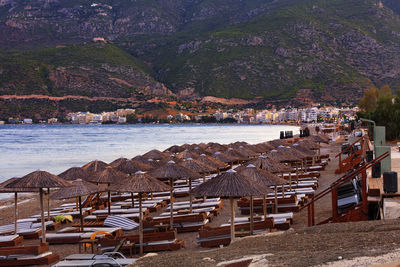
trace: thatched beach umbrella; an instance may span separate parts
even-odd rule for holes
[[[175,154],[181,152],[185,150],[186,149],[182,147],[177,145],[174,145],[170,147],[163,151],[165,153],[173,153]]]
[[[254,181],[243,175],[238,173],[234,170],[229,170],[196,187],[192,192],[195,196],[206,197],[230,197],[231,213],[231,243],[235,237],[235,232],[234,223],[235,219],[234,204],[234,197],[253,196],[261,196],[270,189]]]
[[[127,174],[124,173],[115,169],[110,166],[109,166],[104,169],[104,170],[96,172],[86,179],[89,181],[93,183],[100,184],[107,184],[108,186],[111,184],[117,183],[126,178]],[[111,212],[111,193],[108,189],[108,213],[110,216]]]
[[[91,175],[81,167],[72,167],[61,173],[58,176],[66,180],[71,181],[78,179],[82,179],[85,180]]]
[[[169,157],[169,154],[167,153],[165,153],[155,149],[152,150],[142,155],[145,158],[150,158],[156,160],[161,160]]]
[[[277,197],[277,186],[279,185],[283,185],[287,183],[287,181],[268,171],[256,168],[254,165],[250,164],[245,168],[243,168],[238,172],[248,177],[269,188],[271,187],[269,186],[274,186],[275,190],[275,210],[277,213],[277,204],[278,206]],[[266,192],[263,196],[263,206],[264,220],[266,220],[267,213],[266,204],[266,194],[269,193],[269,192]],[[270,192],[274,190],[270,189]]]
[[[142,201],[142,197],[143,193],[162,192],[171,190],[171,188],[162,182],[141,171],[137,171],[134,175],[129,176],[119,183],[114,185],[110,186],[110,190],[122,192],[126,192],[137,193],[139,194],[139,229],[140,251],[140,255],[144,254],[143,253],[143,222]]]
[[[44,214],[43,199],[43,187],[48,189],[53,188],[61,188],[71,186],[73,185],[71,183],[55,175],[45,171],[36,171],[26,175],[21,178],[14,181],[5,186],[7,188],[12,188],[35,189],[39,189],[40,199],[41,214],[42,234],[43,237],[41,242],[46,243],[46,231]]]
[[[178,163],[179,165],[184,167],[196,173],[201,173],[199,174],[203,175],[203,182],[205,182],[205,173],[209,173],[213,171],[213,168],[212,168],[201,163],[191,158],[187,158],[187,159],[182,161]],[[189,193],[190,194],[189,199],[190,197],[190,211],[192,211],[192,195],[193,194]],[[193,189],[192,188],[192,180],[193,179],[189,178],[189,190]]]
[[[148,165],[149,165],[154,168],[157,168],[161,166],[162,164],[155,160],[151,158],[146,158],[142,156],[138,155],[140,156],[136,156],[133,158],[131,160],[142,163]]]
[[[224,153],[217,151],[211,156],[214,158],[225,163],[227,163],[231,165],[232,166],[234,161],[239,161],[239,158],[235,158],[228,155]]]
[[[91,174],[95,172],[101,171],[108,167],[110,165],[102,161],[96,160],[88,163],[81,167],[84,169],[84,170]]]
[[[246,156],[242,154],[238,151],[233,149],[234,148],[228,148],[225,152],[225,154],[233,158],[237,158],[239,162],[240,161],[247,161],[249,158]]]
[[[151,166],[134,160],[129,160],[122,162],[118,165],[115,168],[118,170],[127,174],[133,174],[137,172],[138,171],[149,171],[154,169],[155,168]]]
[[[228,164],[227,164],[212,157],[205,154],[201,154],[196,160],[204,165],[210,166],[210,167],[214,168],[214,171],[219,173],[220,168],[221,169],[224,169],[228,167]]]
[[[110,165],[111,167],[115,168],[122,163],[127,161],[130,160],[124,157],[121,157],[109,163],[109,167]]]
[[[181,159],[193,158],[197,158],[198,156],[197,154],[193,153],[188,150],[185,150],[176,155],[176,158]]]
[[[1,183],[0,184],[0,193],[14,193],[14,224],[15,228],[14,229],[14,233],[17,234],[17,229],[18,211],[18,193],[24,193],[35,192],[39,192],[39,189],[33,188],[26,188],[28,189],[20,188],[6,188],[7,185],[14,182],[21,178],[13,177],[15,178],[11,178]]]
[[[61,199],[78,198],[79,203],[80,221],[80,231],[83,232],[83,220],[82,205],[82,201],[81,197],[83,196],[106,191],[104,190],[103,190],[99,187],[91,183],[85,181],[81,179],[77,179],[71,182],[74,186],[66,187],[62,188],[57,191],[51,195],[52,200],[53,199]]]
[[[173,180],[176,179],[185,178],[192,179],[199,178],[200,176],[201,175],[188,169],[175,163],[174,161],[169,161],[168,163],[154,170],[149,173],[151,176],[161,180],[169,180],[171,188],[170,191],[170,224],[171,230],[173,227]]]
[[[290,145],[290,144],[280,139],[274,139],[276,140],[272,140],[265,143],[271,146],[275,149],[279,147],[280,146],[286,146]]]
[[[256,157],[259,153],[256,152],[247,147],[248,146],[241,146],[243,145],[240,146],[235,148],[239,153],[247,157],[248,158],[252,158]]]

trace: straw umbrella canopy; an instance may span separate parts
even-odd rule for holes
[[[327,136],[319,134],[315,135],[311,135],[308,137],[306,138],[308,139],[318,143],[324,143],[329,144],[329,140],[330,140]]]
[[[275,210],[277,210],[277,189],[278,185],[282,185],[287,184],[287,181],[270,172],[269,171],[256,168],[254,165],[250,164],[246,167],[239,170],[238,171],[238,172],[248,177],[269,188],[272,186],[276,187],[275,188]],[[263,205],[264,219],[266,219],[266,194],[274,191],[271,188],[268,193],[267,191],[263,196]]]
[[[143,253],[143,222],[142,201],[142,197],[143,193],[148,193],[168,191],[172,189],[169,186],[147,174],[143,172],[139,171],[132,175],[126,178],[122,182],[110,186],[110,190],[121,192],[125,192],[138,193],[139,195],[139,225],[140,255],[144,254]]]
[[[6,188],[7,185],[14,182],[21,178],[13,177],[15,178],[11,178],[1,183],[0,184],[0,193],[14,193],[14,226],[15,226],[14,230],[15,234],[17,234],[17,230],[18,210],[18,193],[35,192],[39,192],[39,189],[31,188]]]
[[[154,177],[161,180],[169,180],[171,188],[170,191],[170,227],[173,228],[173,180],[176,179],[185,178],[192,179],[199,178],[200,174],[197,173],[192,171],[191,170],[177,164],[173,161],[169,161],[168,163],[150,172],[149,174]]]
[[[311,150],[301,143],[296,143],[292,145],[292,149],[293,148],[303,153],[308,157],[312,157],[316,156],[316,152],[312,150]]]
[[[196,160],[201,163],[203,164],[211,167],[215,169],[213,170],[219,172],[219,169],[222,169],[227,168],[228,165],[227,164],[212,157],[205,154],[201,154]]]
[[[274,140],[269,141],[266,143],[276,149],[277,148],[280,146],[286,146],[290,144],[280,139],[276,139]]]
[[[234,223],[235,219],[234,210],[234,198],[246,196],[262,196],[270,189],[259,183],[243,175],[238,173],[234,170],[228,170],[227,172],[223,173],[208,181],[196,187],[192,192],[195,196],[202,197],[229,197],[231,206],[231,241],[233,241],[235,237]]]
[[[66,180],[70,181],[78,179],[82,179],[85,180],[91,175],[81,167],[72,167],[61,173],[58,176]]]
[[[174,145],[170,147],[163,151],[165,153],[173,153],[175,154],[181,152],[185,150],[183,147],[176,145]]]
[[[275,173],[290,172],[293,170],[288,166],[267,156],[260,155],[258,158],[251,161],[248,163],[254,165],[258,168],[266,170],[270,172]]]
[[[181,159],[193,158],[197,158],[198,156],[197,154],[193,153],[188,150],[185,150],[183,151],[178,154],[177,154],[176,158]]]
[[[320,147],[317,143],[309,139],[300,139],[298,142],[298,144],[308,148],[310,150],[318,150]]]
[[[80,221],[80,229],[83,233],[83,220],[82,205],[82,201],[81,197],[84,196],[99,192],[103,192],[106,190],[103,190],[99,187],[91,183],[85,181],[81,179],[77,179],[70,182],[74,185],[70,187],[65,187],[60,189],[51,195],[52,200],[53,199],[61,199],[78,198],[79,203]]]
[[[127,161],[130,160],[124,157],[121,157],[109,163],[109,166],[113,166],[111,167],[115,168],[122,163]]]
[[[239,160],[240,159],[235,157],[235,158],[228,155],[224,153],[218,151],[216,152],[211,156],[214,158],[225,163],[232,164],[234,162]]]
[[[256,152],[250,149],[246,146],[243,146],[241,145],[235,149],[241,154],[247,157],[247,158],[251,158],[256,157],[259,153]]]
[[[42,235],[43,236],[42,241],[44,244],[46,241],[46,233],[44,213],[43,200],[43,188],[47,188],[48,190],[51,188],[60,188],[72,186],[71,183],[55,175],[45,171],[35,171],[28,174],[19,179],[17,179],[4,187],[9,188],[16,188],[31,189],[35,189],[35,190],[39,189],[40,201],[41,213]]]
[[[281,149],[282,150],[271,150],[268,154],[267,152],[266,156],[280,162],[286,162],[284,163],[291,162],[297,162],[301,160],[299,158],[288,153],[288,152]]]
[[[81,167],[89,173],[92,173],[103,170],[109,166],[108,164],[102,161],[96,160],[88,163]]]
[[[99,171],[93,174],[89,177],[88,176],[87,180],[93,183],[100,184],[107,184],[108,186],[111,184],[117,183],[125,178],[126,178],[127,174],[124,173],[115,169],[110,166],[108,166],[108,167],[101,171]],[[108,213],[110,216],[111,212],[111,193],[108,189]]]
[[[240,161],[247,161],[249,158],[246,156],[242,154],[238,151],[233,149],[234,148],[228,148],[225,152],[225,154],[233,158],[236,158]]]
[[[203,182],[205,182],[205,173],[209,173],[213,171],[214,169],[211,167],[205,165],[191,158],[187,158],[187,159],[182,161],[178,163],[179,165],[184,167],[194,172],[199,173],[203,175]],[[192,211],[192,197],[191,192],[189,197],[190,199],[190,211]],[[192,179],[189,179],[189,190],[193,189],[192,188]]]
[[[196,145],[197,146],[193,146],[188,149],[189,152],[196,154],[196,156],[200,156],[198,155],[205,153],[205,150],[202,148]]]
[[[138,171],[149,171],[154,169],[155,168],[151,166],[134,160],[129,160],[122,162],[118,165],[115,168],[118,170],[127,174],[133,174],[137,172]]]
[[[169,154],[167,153],[162,152],[158,150],[154,149],[142,155],[145,158],[149,158],[157,160],[161,160],[169,157]]]
[[[131,160],[139,162],[144,164],[149,165],[154,168],[157,168],[161,166],[162,164],[161,165],[158,161],[151,159],[153,158],[146,158],[142,156],[137,156],[131,159]]]

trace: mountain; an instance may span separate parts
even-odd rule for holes
[[[76,94],[90,96],[134,97],[146,95],[169,96],[173,93],[179,97],[192,99],[204,96],[233,97],[248,99],[284,100],[288,101],[303,89],[311,89],[313,98],[317,101],[333,103],[340,102],[356,103],[367,86],[387,84],[399,89],[400,81],[400,6],[396,0],[385,0],[211,0],[73,0],[69,1],[53,0],[0,0],[0,74],[0,94],[26,94],[30,93],[55,95]],[[109,44],[92,43],[93,38],[104,38]]]

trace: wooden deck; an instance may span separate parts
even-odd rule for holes
[[[381,200],[383,192],[383,177],[377,178],[371,178],[370,174],[369,176],[368,183],[368,202],[378,202]]]

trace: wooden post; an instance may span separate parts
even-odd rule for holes
[[[296,162],[296,175],[297,183],[299,183],[299,175],[298,166],[298,162]]]
[[[338,212],[337,195],[337,187],[333,187],[332,191],[331,192],[332,196],[331,194],[332,204],[332,218],[336,218],[338,216]]]
[[[111,193],[112,192],[108,191],[108,215],[112,214],[111,213]]]
[[[192,190],[192,178],[190,178],[189,181],[189,190],[190,206],[190,212],[192,212],[192,207],[193,203],[191,190]]]
[[[14,234],[16,235],[18,230],[17,228],[18,222],[17,224],[18,218],[18,209],[17,204],[18,206],[17,199],[17,194],[19,193],[15,192],[14,195],[14,199],[15,203],[14,208]]]
[[[289,172],[289,187],[290,193],[292,190],[292,181],[291,172]]]
[[[142,203],[142,193],[139,193],[139,233],[140,251],[140,256],[144,255],[143,254],[143,220]]]
[[[50,221],[50,188],[47,188],[47,213],[48,221]]]
[[[253,196],[250,196],[250,235],[253,235],[254,229],[254,209]]]
[[[76,211],[80,210],[79,209],[79,206],[78,197],[76,197]]]
[[[170,229],[173,229],[173,180],[171,177],[170,182],[170,187],[171,185],[170,194]]]
[[[312,214],[312,226],[316,225],[315,224],[315,206],[314,195],[312,198],[311,208]]]
[[[362,205],[364,214],[368,214],[368,209],[367,192],[367,176],[366,169],[364,169],[362,173]]]
[[[134,196],[132,192],[131,194],[132,208],[134,208]]]
[[[41,242],[43,243],[46,243],[46,232],[45,221],[44,212],[43,195],[43,190],[41,187],[39,190],[40,195],[40,199],[41,217],[42,234],[42,238]]]
[[[82,205],[81,196],[78,197],[79,204],[80,220],[80,231],[83,232],[83,218]]]
[[[278,204],[277,189],[277,185],[275,185],[275,203],[274,208],[275,214],[278,213]]]
[[[264,221],[266,221],[267,215],[267,208],[266,199],[266,195],[264,195],[263,198],[263,207]]]
[[[231,244],[234,241],[235,237],[235,216],[234,201],[233,197],[230,197],[231,213]]]

